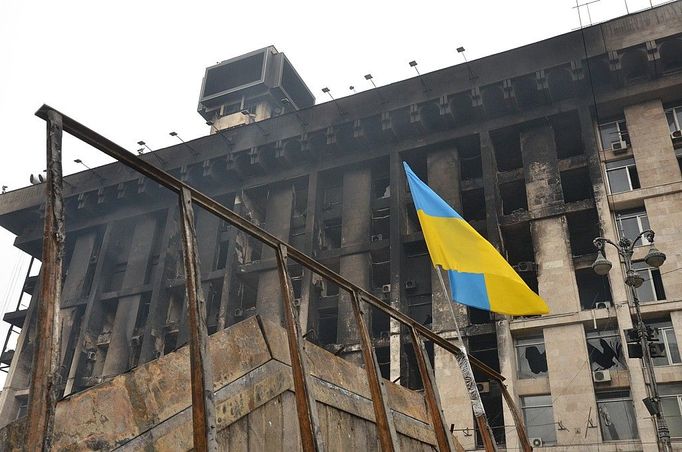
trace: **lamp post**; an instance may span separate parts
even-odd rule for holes
[[[643,367],[648,380],[647,391],[648,397],[643,400],[650,414],[656,418],[657,434],[659,445],[659,450],[668,452],[672,450],[668,426],[662,412],[653,363],[646,326],[642,319],[639,300],[635,289],[643,284],[644,278],[635,271],[632,266],[632,258],[636,243],[645,237],[651,246],[645,258],[645,263],[651,267],[658,268],[665,262],[666,255],[653,246],[655,232],[651,230],[644,230],[633,240],[623,237],[617,243],[602,237],[595,238],[593,242],[598,251],[598,255],[592,266],[593,270],[599,275],[604,276],[611,270],[613,264],[605,257],[604,248],[607,243],[615,247],[622,258],[626,269],[625,284],[629,287],[636,313],[636,330],[642,349]]]

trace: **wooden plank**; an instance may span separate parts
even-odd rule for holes
[[[267,450],[265,447],[264,436],[263,434],[265,429],[263,413],[263,407],[260,407],[248,414],[248,439],[249,451],[263,451]]]
[[[281,394],[283,417],[282,431],[283,435],[283,445],[282,449],[286,452],[297,452],[302,451],[302,447],[300,437],[300,433],[297,416],[290,415],[296,410],[296,405],[294,393],[290,391],[287,391]]]
[[[249,452],[249,440],[248,436],[249,432],[248,416],[245,416],[225,429],[227,438],[227,450],[230,452]]]
[[[305,452],[324,451],[324,443],[321,436],[315,400],[312,396],[309,382],[310,376],[306,369],[306,364],[303,358],[303,340],[293,304],[293,290],[287,267],[287,249],[286,245],[280,245],[276,250],[276,256],[281,289],[284,306],[284,313],[295,391],[302,443]]]
[[[192,204],[192,197],[188,189],[182,188],[180,195],[180,202],[182,238],[187,296],[187,310],[189,314],[190,355],[191,375],[192,405],[194,449],[199,452],[212,451],[217,451],[215,413],[212,370],[207,342],[208,340],[205,302],[201,287],[201,279],[197,253],[196,234]]]
[[[263,406],[264,430],[263,434],[265,450],[272,451],[282,450],[283,439],[282,435],[283,433],[282,428],[283,424],[282,419],[282,406],[280,396],[277,396]]]
[[[36,346],[33,358],[32,375],[29,396],[28,419],[27,427],[28,433],[26,445],[28,451],[51,450],[56,400],[56,392],[55,377],[58,371],[60,354],[59,341],[59,311],[62,289],[62,263],[65,237],[61,155],[62,141],[62,116],[53,110],[47,113],[47,135],[46,158],[47,162],[46,203],[42,257],[42,281],[40,302],[37,311],[37,323]]]

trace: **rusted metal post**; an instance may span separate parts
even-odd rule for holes
[[[360,303],[360,298],[357,292],[351,293],[351,302],[355,319],[359,332],[363,356],[369,384],[375,416],[376,427],[381,446],[384,452],[400,450],[398,438],[393,420],[393,416],[390,407],[387,403],[387,397],[384,382],[381,376],[377,359],[373,349],[371,340],[365,320],[365,318],[362,314]]]
[[[47,113],[47,167],[46,198],[41,277],[42,281],[39,302],[37,307],[36,346],[34,350],[27,421],[27,437],[26,450],[33,452],[51,450],[52,436],[58,385],[58,374],[60,350],[59,341],[59,312],[62,287],[62,263],[65,237],[63,204],[61,151],[62,145],[62,115],[52,110]]]
[[[516,430],[520,442],[521,450],[524,452],[532,452],[533,449],[529,439],[527,433],[523,419],[514,401],[503,382],[499,380],[493,380],[499,385],[504,399],[513,417]]]
[[[201,452],[218,450],[216,435],[215,408],[214,400],[212,370],[208,348],[208,338],[206,320],[206,309],[204,296],[201,287],[201,281],[199,264],[197,252],[196,235],[191,194],[187,188],[183,187],[180,192],[180,204],[182,236],[182,245],[184,260],[187,300],[187,309],[189,316],[189,331],[193,429],[194,450]]]
[[[308,373],[303,355],[303,340],[293,304],[293,289],[287,267],[287,247],[281,243],[276,249],[276,256],[284,306],[284,315],[294,383],[295,395],[302,446],[305,452],[324,451],[324,445],[321,435],[315,400],[312,396]]]
[[[427,407],[434,430],[438,446],[439,451],[443,452],[455,450],[451,435],[447,427],[443,413],[438,392],[435,384],[435,380],[432,368],[423,341],[414,328],[409,327],[412,343],[423,385]]]

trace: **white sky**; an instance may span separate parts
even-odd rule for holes
[[[327,85],[336,99],[350,94],[349,84],[359,91],[372,87],[362,76],[371,71],[378,86],[415,76],[407,62],[415,59],[422,74],[463,62],[455,49],[464,45],[469,61],[573,30],[579,26],[574,0],[382,1],[206,1],[130,1],[104,2],[88,1],[2,0],[0,10],[0,183],[12,190],[29,185],[29,175],[45,168],[45,124],[33,114],[45,102],[132,151],[140,147],[135,142],[144,140],[154,149],[178,143],[167,133],[174,129],[185,141],[208,133],[208,128],[195,110],[205,66],[272,44],[286,54],[320,103],[329,100],[319,89]],[[14,236],[0,229],[0,308],[3,312],[16,303],[28,259],[12,246]],[[78,157],[91,167],[107,162],[103,155],[65,135],[64,144],[64,170],[67,174],[84,169],[72,161]],[[626,14],[625,0],[603,0],[589,6],[593,23]],[[649,0],[627,0],[630,12],[649,8]],[[5,340],[6,324],[0,325],[0,341]],[[584,24],[588,23],[586,6],[581,8]],[[13,285],[12,275],[22,274]]]

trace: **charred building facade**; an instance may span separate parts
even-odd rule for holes
[[[470,353],[503,374],[523,411],[528,432],[538,446],[561,446],[568,450],[648,450],[656,447],[655,426],[642,401],[647,394],[640,359],[628,359],[624,330],[633,326],[633,313],[620,266],[604,278],[593,273],[594,237],[630,237],[650,227],[656,232],[656,244],[669,258],[656,270],[644,264],[647,242],[635,250],[635,267],[646,282],[637,290],[646,322],[659,328],[666,353],[656,359],[656,374],[673,441],[682,441],[682,359],[677,344],[682,341],[682,175],[682,3],[675,2],[529,45],[319,105],[287,58],[272,46],[207,68],[198,109],[211,128],[208,136],[142,156],[238,212],[449,339],[456,337],[449,307],[429,258],[401,165],[405,161],[502,253],[525,280],[550,304],[549,316],[512,319],[456,305],[454,310]],[[118,163],[66,177],[67,240],[62,314],[62,394],[73,394],[173,351],[187,342],[176,198]],[[280,288],[273,255],[250,238],[209,215],[197,211],[197,234],[210,333],[258,314],[275,322],[281,319]],[[308,339],[361,366],[362,362],[349,297],[328,281],[291,266],[298,309]],[[0,400],[0,426],[24,414],[34,332],[32,325],[39,275],[28,275],[23,306],[4,316],[18,336],[14,351],[4,350],[1,359],[8,376]],[[367,313],[383,376],[415,390],[421,383],[408,335],[379,311]],[[447,420],[463,447],[475,450],[478,441],[468,395],[453,357],[436,349],[430,351]],[[0,196],[0,225],[18,235],[16,246],[40,258],[42,189],[35,185]],[[499,390],[478,374],[480,391],[497,441],[511,451],[519,446]]]

